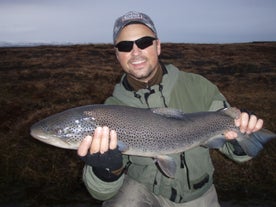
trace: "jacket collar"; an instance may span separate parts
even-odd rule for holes
[[[120,104],[128,105],[134,107],[146,108],[148,107],[146,103],[148,101],[150,107],[164,107],[163,101],[165,98],[166,104],[170,103],[170,96],[173,89],[178,79],[179,73],[180,72],[175,66],[171,65],[167,65],[161,68],[164,72],[162,80],[163,81],[159,84],[154,85],[149,88],[141,89],[137,91],[134,91],[126,85],[125,77],[126,75],[125,73],[121,79],[120,83],[116,84],[112,95],[118,100],[122,103]],[[148,96],[147,101],[146,100],[146,96]],[[162,90],[159,88],[162,87]],[[162,91],[162,95],[161,93],[160,91]],[[138,99],[139,101],[136,100]]]
[[[147,83],[142,82],[132,78],[131,76],[125,75],[122,81],[122,83],[126,90],[131,91],[137,91],[141,89],[145,89],[149,88],[154,85],[159,84],[162,82],[163,75],[167,74],[168,72],[165,66],[162,62],[159,62],[160,67],[159,68],[154,77]]]

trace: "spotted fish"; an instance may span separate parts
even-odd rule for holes
[[[173,159],[168,155],[184,151],[200,145],[212,148],[219,148],[227,141],[223,134],[225,131],[232,130],[237,132],[238,136],[237,140],[244,152],[253,157],[257,155],[265,143],[276,136],[273,132],[263,129],[249,135],[240,133],[239,129],[234,124],[234,119],[240,115],[240,111],[235,108],[229,108],[214,112],[184,113],[176,109],[164,108],[143,109],[125,106],[98,104],[100,105],[90,105],[73,108],[50,116],[34,124],[31,128],[31,135],[38,140],[57,147],[71,149],[77,149],[84,137],[88,135],[92,135],[96,127],[101,126],[107,126],[111,129],[116,130],[118,137],[118,146],[123,154],[151,157],[155,159],[164,173],[170,177],[174,177],[176,165]]]

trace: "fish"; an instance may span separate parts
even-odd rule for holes
[[[200,146],[218,149],[228,141],[223,134],[229,130],[237,132],[238,136],[236,140],[247,155],[254,157],[263,149],[265,143],[271,139],[276,137],[276,134],[266,129],[261,130],[250,134],[244,134],[240,132],[239,128],[235,126],[234,120],[240,116],[240,112],[237,108],[231,107],[222,110],[191,113],[185,113],[177,109],[169,108],[152,108],[146,109],[127,106],[115,105],[94,104],[71,108],[45,118],[37,122],[31,126],[30,133],[32,137],[48,144],[61,148],[76,150],[85,137],[93,134],[95,129],[100,126],[106,126],[116,131],[118,138],[118,148],[123,154],[147,157],[152,157],[157,163],[166,176],[173,178],[176,172],[176,163],[170,155],[188,150],[197,146]]]

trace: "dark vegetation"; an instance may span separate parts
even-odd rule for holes
[[[29,134],[29,129],[32,124],[45,117],[68,108],[87,104],[102,103],[112,92],[114,84],[119,81],[122,71],[116,59],[111,45],[94,45],[89,45],[0,48],[0,155],[0,203],[27,203],[34,206],[38,204],[79,203],[99,203],[88,195],[81,179],[83,163],[79,161],[75,151],[60,149],[34,140]],[[183,70],[201,74],[216,84],[232,105],[253,111],[265,120],[265,127],[275,132],[276,128],[276,89],[276,43],[214,44],[163,44],[161,59],[164,63],[172,63]],[[276,195],[276,155],[276,143],[275,139],[267,144],[265,148],[254,160],[241,164],[232,162],[216,151],[211,151],[212,156],[215,167],[215,183],[221,200],[256,201],[274,202]]]

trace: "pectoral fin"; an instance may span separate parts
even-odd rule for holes
[[[158,164],[158,165],[162,171],[165,175],[171,178],[174,178],[175,177],[176,169],[176,164],[173,158],[166,155],[159,155],[155,157],[155,159]]]
[[[129,148],[124,142],[120,141],[117,142],[119,143],[117,143],[119,151],[123,152],[122,153],[127,151]]]

